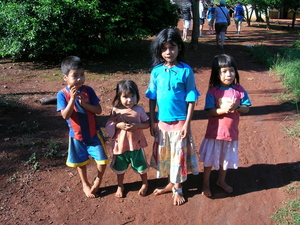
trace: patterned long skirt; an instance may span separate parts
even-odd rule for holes
[[[187,174],[190,172],[196,175],[199,173],[197,155],[194,146],[192,137],[191,132],[187,138],[181,140],[180,133],[180,129],[175,131],[172,128],[167,130],[161,129],[169,127],[170,123],[167,123],[167,127],[165,122],[160,121],[157,128],[157,136],[154,141],[153,147],[153,151],[150,163],[151,166],[157,170],[157,178],[169,176],[171,183],[180,183],[184,182],[187,178]],[[181,127],[185,122],[179,121],[175,126],[176,128]]]

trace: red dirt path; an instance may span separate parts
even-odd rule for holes
[[[188,181],[183,184],[183,191],[187,201],[184,205],[177,207],[172,205],[172,193],[154,197],[152,192],[155,188],[167,184],[167,179],[155,179],[155,170],[149,169],[149,189],[147,197],[139,197],[137,194],[141,184],[140,178],[129,169],[125,176],[126,197],[121,199],[115,198],[116,184],[116,175],[107,167],[100,191],[101,198],[87,199],[82,191],[80,180],[76,170],[65,165],[65,159],[48,159],[43,157],[50,139],[60,144],[62,149],[66,149],[68,131],[66,123],[56,111],[56,105],[41,105],[38,100],[43,97],[55,95],[64,85],[63,80],[42,78],[46,74],[56,77],[60,75],[59,66],[39,67],[39,64],[30,62],[11,62],[7,60],[0,61],[0,94],[10,95],[14,94],[27,108],[23,111],[4,111],[0,109],[0,135],[1,141],[0,164],[0,224],[8,224],[120,224],[216,224],[236,225],[243,224],[271,224],[275,222],[270,217],[284,202],[298,193],[287,194],[288,185],[294,185],[300,181],[299,168],[299,140],[293,139],[285,133],[283,128],[292,124],[295,111],[290,107],[281,104],[273,97],[285,91],[275,76],[271,76],[266,68],[252,61],[247,52],[247,45],[264,44],[270,47],[289,45],[300,36],[281,30],[266,30],[257,26],[243,27],[242,34],[236,36],[231,25],[223,52],[232,55],[236,59],[241,78],[241,84],[248,92],[253,105],[248,114],[241,116],[240,127],[240,135],[239,170],[228,170],[227,181],[234,189],[233,194],[228,194],[215,185],[217,172],[213,170],[211,178],[212,198],[208,198],[201,195],[203,168],[199,162],[200,174],[196,176],[189,175]],[[195,71],[197,86],[202,95],[196,107],[192,123],[192,130],[197,150],[203,138],[207,121],[207,116],[203,109],[210,71],[210,64],[213,56],[222,52],[214,46],[214,36],[208,35],[199,39],[199,51],[187,50],[186,59]],[[141,72],[139,74],[116,71],[111,75],[99,78],[94,78],[99,72],[92,66],[87,72],[87,83],[95,89],[102,102],[103,113],[99,118],[99,122],[104,125],[109,112],[116,82],[123,78],[131,78],[138,83],[141,95],[140,103],[148,112],[148,102],[144,95],[150,74]],[[29,124],[38,121],[40,132],[27,135],[5,132],[13,124],[24,120]],[[33,152],[37,153],[40,169],[35,171],[32,166],[25,165]],[[146,135],[149,145],[146,149],[148,160],[151,154],[152,138],[147,130]],[[88,168],[92,179],[95,165],[91,164]],[[110,63],[109,59],[103,62],[94,62],[104,66]],[[111,158],[110,141],[107,142],[109,155]]]

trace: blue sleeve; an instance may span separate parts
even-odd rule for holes
[[[199,95],[200,97],[200,94],[197,89],[196,86],[194,74],[191,68],[189,68],[189,69],[186,81],[186,96],[185,101],[188,102],[195,102],[198,98]]]
[[[214,96],[208,93],[207,93],[205,102],[205,106],[204,108],[205,110],[209,109],[216,108],[216,104]]]
[[[57,111],[60,111],[66,108],[67,104],[66,98],[63,92],[64,91],[59,91],[57,94]]]
[[[240,104],[243,105],[251,106],[252,105],[249,97],[247,92],[245,90],[244,92],[244,96],[241,100]]]
[[[154,77],[155,72],[155,68],[154,68],[151,73],[150,80],[148,87],[145,93],[146,97],[150,99],[155,100],[157,99],[157,88],[155,76]]]

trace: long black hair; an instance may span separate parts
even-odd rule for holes
[[[121,102],[120,97],[122,94],[123,93],[130,93],[136,96],[137,101],[136,104],[139,102],[140,98],[138,87],[135,82],[129,79],[123,79],[117,83],[116,92],[115,96],[113,100],[112,105],[115,106],[119,105]]]
[[[152,57],[152,68],[156,66],[165,62],[164,58],[162,56],[162,48],[165,43],[169,43],[174,46],[177,45],[179,49],[178,55],[177,58],[178,62],[185,62],[184,57],[185,49],[183,41],[180,34],[177,29],[171,28],[168,28],[161,30],[151,44],[150,49]]]
[[[221,54],[215,56],[212,62],[212,67],[210,79],[209,83],[209,87],[218,86],[221,84],[220,76],[220,72],[221,68],[228,67],[233,67],[235,71],[235,78],[233,82],[233,84],[239,84],[239,75],[236,64],[233,58],[230,56],[226,54]]]

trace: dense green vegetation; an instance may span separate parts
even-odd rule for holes
[[[35,58],[35,57],[59,55],[87,55],[91,56],[101,54],[107,54],[110,50],[118,48],[124,41],[141,38],[154,35],[160,30],[166,27],[172,26],[176,26],[178,21],[177,9],[176,5],[171,4],[169,0],[132,0],[128,1],[120,0],[103,1],[95,0],[13,0],[11,1],[0,1],[0,56],[17,58],[25,56]]]

